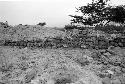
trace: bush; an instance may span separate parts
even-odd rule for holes
[[[36,25],[44,26],[47,24],[45,22],[41,23],[41,22]]]
[[[78,27],[74,25],[65,25],[64,29],[68,30],[75,29]]]
[[[125,26],[121,26],[109,25],[104,26],[100,25],[96,25],[95,28],[95,30],[99,30],[105,32],[106,33],[113,34],[120,33],[124,33],[125,28],[123,27]]]
[[[109,40],[109,44],[112,46],[119,47],[125,47],[125,37],[118,37],[110,41]]]

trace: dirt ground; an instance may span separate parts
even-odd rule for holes
[[[21,49],[12,47],[0,47],[0,84],[124,84],[125,82],[124,78],[125,78],[125,74],[123,72],[125,72],[125,69],[120,67],[121,66],[115,66],[108,64],[101,63],[98,61],[93,58],[93,56],[97,56],[97,51],[93,50],[89,50],[85,49],[84,50],[80,49],[30,49],[26,47]],[[108,54],[108,56],[111,54],[104,51],[100,51],[102,52],[106,52],[103,54]]]
[[[87,59],[87,55],[89,55],[89,51],[85,50],[80,50],[76,49],[72,50],[56,49],[37,49],[31,50],[27,48],[22,49],[7,47],[1,47],[0,50],[1,61],[0,62],[0,79],[1,83],[10,84],[23,84],[21,83],[28,84],[44,84],[44,83],[41,82],[46,82],[45,84],[51,84],[49,83],[53,81],[54,81],[54,83],[58,80],[66,79],[69,80],[69,83],[74,83],[79,80],[86,84],[90,84],[89,81],[92,84],[101,84],[100,78],[96,76],[96,74],[95,73],[91,71],[86,69],[76,62],[78,57],[78,59],[82,59],[85,61],[83,58]],[[64,83],[59,83],[62,84]]]

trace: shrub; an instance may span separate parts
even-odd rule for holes
[[[38,23],[37,25],[44,26],[47,24],[44,22],[40,23],[42,22]]]
[[[64,29],[68,30],[75,29],[78,27],[75,25],[65,25]]]
[[[95,30],[105,31],[103,32],[111,34],[116,33],[114,34],[119,33],[124,33],[125,28],[123,27],[125,26],[121,26],[109,25],[104,26],[100,25],[96,25],[95,28]]]

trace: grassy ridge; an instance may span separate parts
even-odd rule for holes
[[[1,24],[0,27],[0,36],[1,34],[0,41],[1,41],[0,44],[4,46],[11,46],[28,47],[49,48],[47,47],[52,48],[84,48],[101,49],[106,49],[110,46],[114,46],[125,47],[124,32],[124,26],[118,26],[110,25],[104,26],[98,25],[94,27],[84,27],[70,26],[72,25],[65,26],[65,28],[64,29],[50,28],[45,27],[38,25],[22,25],[10,26],[6,24]]]

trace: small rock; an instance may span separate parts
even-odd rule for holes
[[[123,76],[119,76],[119,80],[121,81],[121,84],[125,84],[125,77],[122,75]]]
[[[107,52],[102,55],[108,56],[112,55],[108,52]]]
[[[27,74],[25,77],[25,82],[28,83],[32,81],[30,80],[33,80],[36,76],[36,72],[34,71],[32,71],[28,73]]]
[[[121,84],[121,80],[120,82],[119,78],[118,78],[111,80],[111,83],[114,84]]]
[[[121,70],[124,74],[125,72],[125,68],[122,68]]]
[[[113,75],[114,73],[114,72],[110,70],[106,70],[109,74]]]
[[[102,79],[102,84],[111,84],[111,80],[107,77],[106,77]]]
[[[54,84],[55,82],[55,81],[50,79],[50,80],[47,81],[47,84]]]

